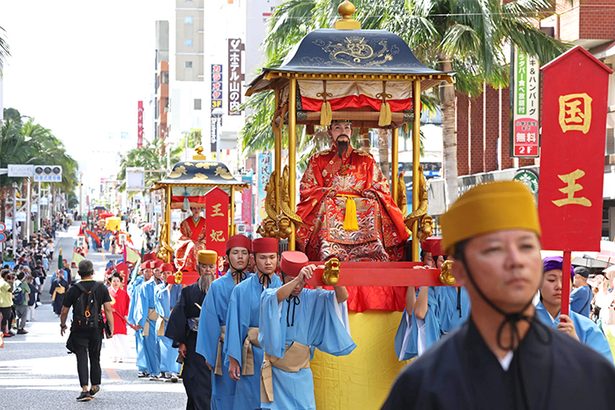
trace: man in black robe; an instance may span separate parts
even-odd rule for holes
[[[453,271],[458,281],[467,288],[471,301],[471,317],[461,328],[451,334],[405,369],[395,383],[382,409],[612,409],[615,404],[615,367],[598,354],[566,335],[542,325],[536,318],[532,300],[542,282],[542,269],[540,251],[540,228],[533,195],[521,183],[509,181],[479,185],[462,195],[442,217],[442,244],[447,254],[455,256]]]
[[[186,410],[199,410],[210,409],[211,393],[212,388],[211,381],[211,369],[204,357],[196,352],[196,345],[199,317],[204,298],[214,277],[217,265],[217,252],[210,250],[202,250],[198,252],[198,262],[197,269],[200,276],[197,282],[182,289],[180,298],[170,315],[165,335],[173,340],[173,347],[178,348],[180,360],[183,360],[182,375],[184,385],[188,398]]]

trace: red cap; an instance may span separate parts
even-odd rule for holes
[[[441,247],[441,238],[437,237],[432,237],[434,238],[429,238],[422,242],[421,241],[421,246],[422,250],[426,252],[430,252],[434,256],[443,256],[444,253]]]
[[[175,272],[175,270],[174,266],[170,263],[163,263],[161,266],[161,271],[164,272],[171,272],[171,273]]]
[[[252,249],[253,253],[278,253],[278,238],[271,238],[267,237],[265,238],[258,238],[252,241]]]
[[[155,259],[151,262],[153,262],[153,268],[161,268],[164,263],[162,260],[158,259]]]
[[[146,260],[148,261],[144,261],[141,265],[142,269],[153,269],[154,267],[154,262],[150,260]]]
[[[303,252],[297,251],[284,251],[281,256],[280,268],[283,274],[291,276],[297,276],[300,270],[309,263],[309,259]]]
[[[229,238],[226,245],[226,250],[228,251],[235,247],[239,247],[247,249],[250,253],[252,250],[252,242],[249,238],[242,234],[238,234]]]

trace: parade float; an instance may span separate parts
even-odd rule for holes
[[[176,268],[175,282],[187,285],[196,281],[198,277],[196,270],[196,252],[200,249],[215,249],[219,255],[225,255],[226,239],[235,233],[235,212],[232,199],[237,192],[249,187],[249,185],[234,178],[225,163],[206,160],[201,147],[197,147],[192,161],[184,161],[176,163],[169,174],[155,184],[151,191],[162,191],[163,214],[160,226],[159,248],[157,257],[166,262],[173,262]],[[181,236],[176,242],[171,239],[171,216],[173,212],[178,212],[182,210],[186,212],[190,211],[194,214],[184,219],[180,225]]]
[[[399,36],[385,30],[362,30],[359,22],[351,18],[356,8],[345,0],[338,9],[341,16],[333,29],[319,29],[307,34],[279,67],[266,68],[249,86],[247,96],[262,92],[274,92],[275,109],[272,124],[275,140],[274,153],[275,163],[266,192],[265,208],[267,215],[258,230],[260,235],[280,238],[283,249],[295,250],[298,244],[297,233],[306,222],[302,220],[297,204],[298,193],[297,128],[303,124],[309,134],[336,121],[349,121],[363,133],[376,128],[390,130],[393,174],[389,177],[391,202],[404,212],[404,222],[410,234],[405,258],[371,261],[361,257],[345,260],[333,257],[326,260],[326,268],[311,281],[313,286],[338,284],[353,287],[394,287],[404,295],[406,286],[428,286],[455,285],[449,269],[426,269],[419,261],[419,244],[431,237],[433,220],[427,213],[427,187],[420,164],[420,125],[421,93],[444,82],[453,82],[453,73],[436,71],[421,64],[407,45]],[[312,363],[317,407],[324,409],[373,409],[381,406],[397,374],[406,363],[398,361],[394,349],[394,337],[401,318],[402,306],[384,301],[384,307],[376,310],[350,309],[349,318],[351,333],[358,347],[350,356],[338,358],[317,352]],[[411,132],[413,149],[412,208],[408,214],[406,210],[405,184],[398,173],[399,134],[402,127]],[[343,201],[357,202],[361,206],[359,195],[344,193],[338,202],[330,202],[344,208]],[[288,163],[282,164],[284,148],[288,149]],[[348,306],[353,306],[352,293]],[[325,263],[324,258],[313,262]]]

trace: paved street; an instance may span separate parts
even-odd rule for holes
[[[28,409],[68,409],[88,407],[111,409],[185,409],[186,398],[182,383],[176,384],[137,379],[134,361],[134,353],[127,363],[113,363],[108,359],[104,347],[102,354],[103,377],[101,390],[91,402],[79,403],[75,400],[80,390],[77,376],[75,355],[68,354],[65,345],[67,335],[60,337],[59,320],[51,309],[48,282],[43,292],[43,305],[36,309],[34,321],[29,323],[26,328],[30,334],[15,336],[5,340],[5,348],[0,350],[0,396],[2,400],[1,408]],[[70,260],[72,253],[72,243],[78,231],[78,225],[70,227],[68,233],[58,232],[57,245],[62,247],[64,257]],[[99,280],[108,258],[116,256],[91,252],[88,256],[94,263]],[[134,339],[130,338],[132,345],[132,352],[134,352]],[[54,260],[51,266],[58,266]]]

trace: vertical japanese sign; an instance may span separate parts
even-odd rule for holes
[[[259,204],[258,211],[258,222],[267,217],[264,206],[266,195],[266,191],[265,189],[272,172],[272,156],[271,152],[262,152],[258,153],[257,170],[257,204]]]
[[[242,57],[241,53],[244,47],[244,46],[240,38],[236,38],[232,39],[228,39],[228,115],[240,115],[241,113],[240,107],[242,99],[242,92],[241,87],[243,79],[242,66]]]
[[[512,135],[511,142],[511,152],[513,157],[537,157],[539,153],[539,71],[540,71],[539,62],[537,58],[515,48],[513,51],[513,79],[512,83],[513,99],[511,131]]]
[[[143,123],[143,115],[144,109],[142,100],[138,100],[138,105],[137,124],[138,132],[137,137],[138,135],[137,144],[137,148],[141,148],[143,144],[143,136],[144,132]]]
[[[601,235],[606,121],[608,86],[608,76],[613,71],[581,47],[575,47],[543,67],[543,132],[539,184],[539,210],[542,228],[542,249],[572,251],[599,251]]]
[[[223,83],[222,64],[211,64],[211,100],[210,113],[211,111],[210,120],[210,151],[216,154],[218,146],[219,129],[221,124],[221,120],[223,100]]]
[[[206,236],[205,240],[207,249],[215,250],[220,257],[226,253],[226,242],[229,235],[229,195],[218,187],[214,187],[205,195],[206,201],[205,209],[206,227]]]
[[[247,183],[249,186],[243,190],[241,194],[242,198],[242,221],[246,226],[248,232],[251,232],[253,223],[253,205],[252,182],[252,174],[250,171],[250,175],[242,175],[242,181]]]

